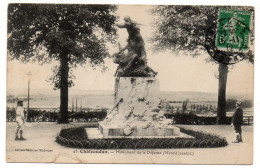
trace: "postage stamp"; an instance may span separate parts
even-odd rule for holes
[[[239,11],[223,9],[219,9],[219,16],[218,21],[219,19],[218,25],[216,43],[218,49],[225,51],[246,51],[248,50],[250,35],[250,28],[251,12],[247,11]]]
[[[213,60],[219,63],[228,65],[237,63],[241,61],[250,57],[250,47],[252,47],[252,44],[250,40],[250,33],[252,36],[251,30],[252,30],[251,26],[252,14],[250,10],[232,10],[221,7],[218,10],[218,17],[217,21],[212,23],[212,24],[208,29],[205,36],[205,47],[210,56],[214,59]]]

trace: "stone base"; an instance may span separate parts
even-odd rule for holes
[[[159,96],[160,90],[159,82],[156,78],[152,77],[122,77],[116,79],[115,92],[115,105],[113,109],[108,114],[105,120],[99,123],[99,130],[103,136],[103,138],[163,138],[167,137],[172,138],[180,135],[180,129],[176,127],[172,126],[172,119],[165,119],[164,112],[161,108],[161,101],[158,96]]]
[[[160,92],[159,88],[159,81],[155,78],[149,77],[143,78],[145,77],[122,77],[118,79],[117,80],[115,88],[115,99],[114,103],[117,103],[121,98],[123,102],[120,102],[116,110],[114,110],[118,112],[117,117],[113,117],[112,121],[113,120],[117,120],[117,118],[125,118],[128,114],[129,116],[129,110],[134,108],[133,113],[135,115],[142,115],[142,114],[148,107],[147,103],[149,102],[150,106],[157,106],[160,101],[158,96]]]
[[[180,136],[180,128],[173,126],[169,126],[165,128],[157,128],[153,127],[145,128],[139,127],[141,128],[134,128],[134,129],[131,134],[126,136],[124,133],[124,129],[125,127],[118,125],[106,125],[101,122],[99,122],[99,130],[103,136],[103,138],[109,138],[111,137],[118,138],[122,137],[127,138],[168,138],[166,137],[171,138],[174,136]]]

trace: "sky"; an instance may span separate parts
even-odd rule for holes
[[[218,89],[218,80],[216,76],[218,73],[218,67],[216,64],[208,63],[204,60],[210,56],[206,53],[196,59],[184,54],[177,55],[174,53],[168,51],[153,53],[151,49],[152,44],[148,40],[152,35],[152,29],[151,24],[153,21],[153,17],[147,12],[152,6],[135,6],[121,5],[116,13],[120,16],[119,23],[123,23],[123,17],[127,15],[131,17],[131,19],[141,24],[141,33],[145,41],[148,61],[148,65],[154,69],[158,73],[157,77],[160,82],[160,89],[163,91],[189,91],[210,92],[217,93]],[[31,70],[31,87],[33,90],[42,89],[52,89],[53,87],[51,83],[46,81],[52,74],[51,68],[55,65],[53,64],[45,64],[41,66],[36,63],[32,64],[23,64],[17,61],[9,61],[7,69],[7,89],[17,89],[26,91],[28,78],[27,73]],[[115,77],[113,76],[116,70],[117,65],[113,63],[111,59],[106,59],[105,64],[109,69],[102,74],[100,67],[94,70],[90,68],[77,68],[74,72],[76,78],[74,81],[75,86],[69,90],[113,90]],[[227,93],[253,93],[253,78],[254,66],[251,64],[243,61],[238,63],[230,69],[228,76],[227,87]],[[128,35],[126,29],[119,29],[118,32],[119,37],[118,42],[125,46]],[[117,52],[117,48],[110,46],[109,49],[110,54]]]

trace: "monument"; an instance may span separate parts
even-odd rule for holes
[[[146,52],[145,50],[144,41],[140,33],[140,29],[137,23],[131,20],[127,15],[124,19],[125,23],[121,25],[116,25],[120,28],[126,28],[129,35],[127,42],[128,42],[127,46],[122,49],[119,43],[119,52],[113,55],[113,62],[119,65],[115,74],[116,79],[115,81],[114,106],[108,114],[105,120],[99,123],[99,129],[104,138],[114,137],[123,138],[127,137],[136,138],[157,138],[179,136],[180,134],[180,129],[172,125],[172,119],[165,119],[164,112],[161,108],[161,101],[159,98],[160,87],[158,79],[156,77],[157,73],[150,68],[147,64]],[[125,54],[125,49],[128,52]]]

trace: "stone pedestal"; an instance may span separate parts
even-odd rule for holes
[[[112,137],[121,138],[125,137],[136,138],[172,138],[172,136],[179,136],[180,134],[180,129],[176,127],[172,126],[168,126],[163,128],[149,127],[150,128],[137,127],[133,128],[132,133],[129,135],[125,135],[125,130],[126,125],[122,124],[115,125],[117,124],[111,125],[104,125],[101,121],[99,124],[99,129],[102,134],[104,138],[114,138]]]
[[[115,90],[115,103],[117,106],[110,112],[105,120],[99,123],[99,129],[103,136],[104,137],[145,137],[165,137],[178,136],[180,133],[180,129],[171,125],[172,120],[164,118],[164,112],[160,108],[160,100],[158,96],[160,91],[159,82],[156,78],[152,77],[121,77],[116,79]]]
[[[117,109],[119,113],[118,112],[118,117],[120,116],[124,118],[124,116],[128,115],[129,110],[131,110],[131,108],[135,108],[133,110],[134,115],[140,115],[147,107],[147,103],[150,103],[150,106],[153,106],[158,105],[159,101],[159,97],[158,96],[160,91],[159,88],[159,82],[156,78],[150,77],[122,77],[118,79],[116,79],[115,94],[115,98],[114,103],[118,102],[120,99],[124,99],[123,100],[119,105]]]

